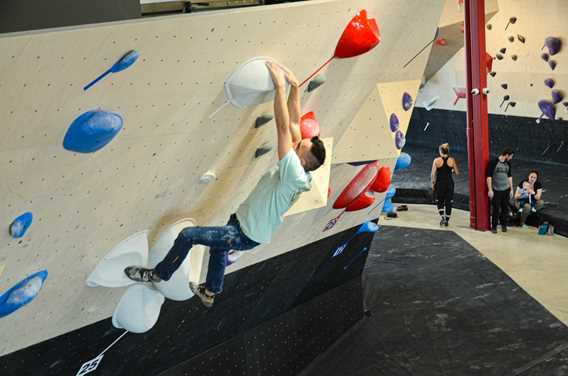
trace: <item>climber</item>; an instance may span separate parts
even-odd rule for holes
[[[207,308],[213,305],[215,296],[222,291],[227,257],[230,250],[249,250],[263,243],[269,243],[272,235],[283,220],[283,216],[302,193],[311,189],[311,171],[315,170],[325,162],[325,146],[318,137],[302,140],[299,123],[301,111],[299,82],[291,71],[275,62],[266,63],[275,88],[274,109],[277,136],[279,161],[267,172],[261,178],[248,197],[230,217],[227,225],[218,227],[187,227],[180,232],[165,258],[153,269],[148,269],[137,266],[130,266],[125,269],[126,275],[132,280],[139,282],[154,282],[167,281],[183,262],[193,245],[198,244],[208,246],[210,255],[206,280],[201,286],[190,283],[190,288]],[[286,101],[286,81],[291,86],[290,93]]]

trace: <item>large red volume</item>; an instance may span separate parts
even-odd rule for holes
[[[334,53],[334,57],[341,58],[348,58],[360,55],[367,52],[380,43],[380,36],[379,29],[375,19],[368,19],[366,10],[362,9],[351,20],[343,32],[337,45]]]
[[[315,118],[315,113],[310,111],[305,114],[301,117],[300,124],[301,135],[302,139],[311,139],[312,137],[319,136],[320,132],[319,122]]]
[[[391,182],[391,169],[387,166],[382,166],[377,173],[377,176],[370,188],[371,191],[379,193],[386,192]]]
[[[349,212],[354,211],[355,211],[369,207],[373,203],[375,199],[373,194],[369,192],[363,192],[358,196],[350,203],[346,206],[345,211]]]
[[[366,192],[375,179],[378,171],[378,162],[373,162],[363,167],[344,189],[334,202],[333,207],[335,209],[345,208],[362,193]]]

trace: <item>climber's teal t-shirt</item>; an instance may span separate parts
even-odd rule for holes
[[[277,227],[283,222],[283,216],[298,198],[300,193],[311,190],[311,175],[305,172],[295,151],[291,149],[284,157],[261,178],[249,196],[238,208],[236,214],[242,230],[247,237],[259,243],[268,243]]]

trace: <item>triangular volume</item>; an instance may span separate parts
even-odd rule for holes
[[[366,161],[370,161],[379,159],[392,158],[396,157],[395,149],[391,147],[391,130],[390,132],[387,116],[381,103],[381,97],[377,86],[375,86],[339,140],[336,145],[333,160],[333,164]]]
[[[117,245],[108,253],[104,257],[98,264],[95,269],[89,276],[86,282],[88,286],[93,287],[101,286],[106,287],[121,287],[130,285],[135,282],[126,277],[124,270],[127,266],[146,266],[148,258],[148,231],[146,230],[134,234],[122,241]]]
[[[398,127],[390,135],[390,141],[389,150],[394,150],[397,156],[404,145],[406,132],[410,121],[415,100],[420,82],[419,80],[412,80],[410,81],[401,81],[382,83],[377,85],[381,101],[385,114],[385,121],[389,124],[389,130],[391,130],[390,124],[394,114],[398,120]]]
[[[270,101],[274,98],[274,88],[270,74],[266,65],[266,61],[274,61],[269,57],[256,57],[247,61],[241,65],[226,78],[224,86],[226,101],[238,108],[252,107]]]
[[[137,284],[128,288],[120,300],[112,316],[112,323],[114,327],[121,329],[125,329],[130,332],[137,333],[144,333],[151,329],[157,321],[159,316],[161,307],[165,299],[161,293],[150,287],[141,284]]]
[[[170,299],[180,301],[189,299],[194,296],[189,287],[189,281],[198,282],[202,263],[202,257],[205,251],[205,247],[201,246],[194,246],[186,258],[169,280],[153,284],[163,295]],[[186,228],[195,226],[194,220],[190,219],[181,219],[160,232],[155,243],[151,248],[149,256],[149,267],[154,268],[159,262],[163,260],[173,245],[180,232]],[[197,273],[192,273],[194,268]]]

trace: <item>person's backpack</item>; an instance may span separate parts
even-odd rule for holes
[[[554,226],[550,224],[546,221],[544,221],[538,228],[538,234],[541,235],[553,235],[554,233]]]

